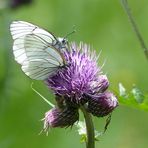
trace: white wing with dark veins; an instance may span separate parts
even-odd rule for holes
[[[51,44],[53,43],[53,41],[57,40],[55,36],[51,33],[50,33],[39,27],[30,23],[23,21],[13,21],[10,26],[10,30],[13,38],[15,40],[17,38],[24,36],[28,34],[34,34],[41,37],[43,39],[47,42]]]
[[[49,45],[53,42],[54,38],[51,34],[40,28],[29,23],[20,21],[16,21],[18,22],[13,22],[10,27],[11,33],[14,40],[13,48],[13,52],[15,57],[15,59],[18,63],[22,65],[22,69],[26,75],[33,79],[40,80],[44,80],[53,74],[55,74],[59,68],[59,67],[64,65],[64,59],[62,55],[59,50]]]

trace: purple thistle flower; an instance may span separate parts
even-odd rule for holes
[[[44,124],[44,128],[45,132],[49,127],[67,127],[72,126],[77,120],[78,122],[79,116],[79,114],[77,109],[75,108],[71,108],[67,107],[63,109],[57,108],[53,108],[47,112],[45,113]]]
[[[90,98],[88,102],[88,111],[94,115],[94,116],[101,117],[107,116],[109,114],[118,106],[118,102],[116,97],[113,95],[114,94],[110,92],[106,92],[95,96],[89,96]]]
[[[109,83],[106,76],[105,75],[101,75],[101,70],[99,66],[98,68],[97,62],[98,58],[95,53],[90,51],[90,46],[86,46],[88,45],[82,43],[78,46],[74,43],[70,45],[70,49],[68,51],[68,49],[63,53],[66,60],[68,66],[59,71],[53,76],[48,78],[46,82],[49,87],[49,88],[53,90],[55,94],[57,94],[60,96],[64,96],[65,100],[68,102],[73,102],[73,104],[81,105],[87,102],[87,98],[83,96],[85,95],[83,94],[94,94],[106,90],[109,84]]]
[[[73,125],[79,118],[78,110],[80,106],[87,103],[88,107],[88,112],[92,113],[94,116],[101,117],[105,116],[112,112],[117,106],[118,102],[116,98],[113,94],[109,92],[105,92],[109,86],[109,82],[106,75],[103,75],[101,69],[97,64],[98,58],[95,53],[90,51],[90,47],[88,45],[81,43],[78,47],[75,43],[71,43],[68,50],[67,48],[63,53],[65,59],[67,64],[67,66],[59,70],[56,74],[49,77],[46,81],[46,83],[50,89],[54,92],[58,108],[54,108],[47,112],[45,116],[44,127],[45,131],[49,127],[65,127]]]

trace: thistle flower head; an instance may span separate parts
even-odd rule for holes
[[[46,81],[50,89],[51,89],[55,92],[54,93],[64,97],[70,101],[71,101],[77,104],[82,104],[88,101],[84,98],[84,94],[92,94],[104,91],[108,86],[109,84],[106,76],[105,75],[101,75],[101,70],[99,66],[97,64],[97,59],[98,59],[95,53],[90,51],[90,47],[87,45],[82,43],[78,46],[74,43],[70,45],[70,49],[66,50],[64,53],[64,57],[66,61],[68,66],[62,70],[57,72],[54,76],[50,77]]]
[[[97,64],[98,57],[96,56],[95,52],[91,52],[90,47],[87,45],[82,43],[78,46],[74,43],[69,46],[70,49],[64,50],[63,54],[67,64],[67,66],[60,70],[54,75],[53,75],[46,80],[46,82],[50,89],[52,89],[55,94],[58,108],[54,108],[45,114],[45,118],[44,127],[46,130],[49,126],[52,127],[64,127],[72,125],[78,120],[79,116],[78,110],[80,106],[87,103],[88,111],[89,112],[98,117],[103,117],[107,115],[113,111],[117,106],[118,102],[115,96],[110,92],[106,92],[109,85],[109,80],[108,82],[107,76],[102,74],[101,69]]]

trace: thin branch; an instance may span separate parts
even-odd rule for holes
[[[126,13],[128,17],[134,31],[139,41],[142,48],[147,59],[148,61],[148,50],[145,43],[143,38],[139,30],[135,21],[133,17],[129,6],[127,0],[121,0],[121,2]]]

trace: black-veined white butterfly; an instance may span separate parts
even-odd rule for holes
[[[48,32],[43,29],[42,29],[37,26],[27,22],[21,21],[13,21],[10,26],[10,29],[12,37],[14,41],[13,47],[13,51],[15,59],[22,67],[21,67],[25,74],[31,78],[33,79],[40,80],[44,80],[46,79],[53,74],[55,74],[61,67],[65,66],[66,63],[62,53],[63,51],[67,46],[67,40],[64,38],[56,38],[53,34]]]

